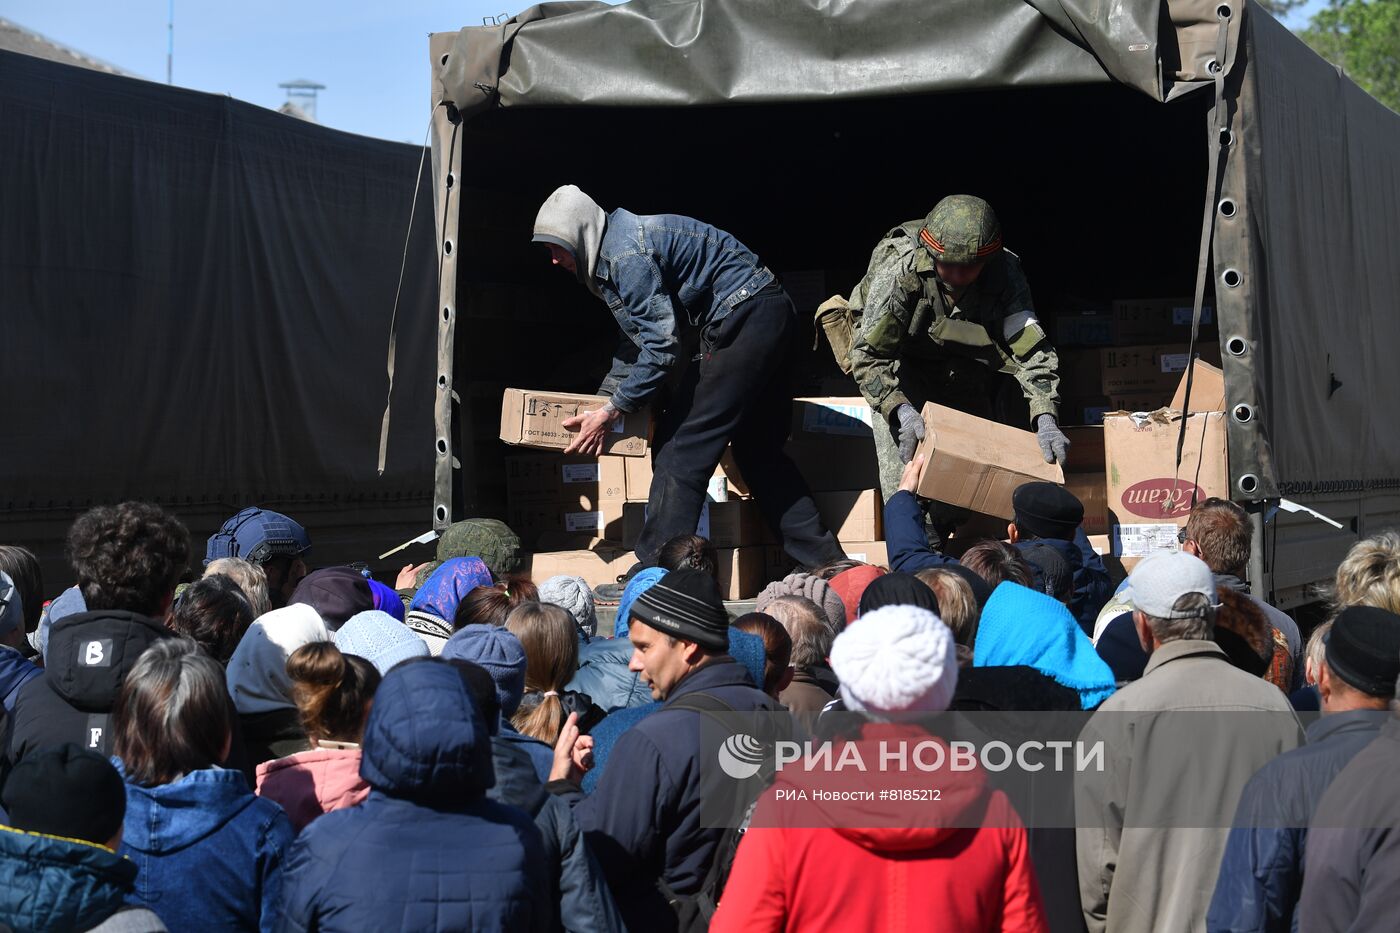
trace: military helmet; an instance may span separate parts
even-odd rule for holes
[[[986,200],[970,195],[952,195],[942,199],[928,215],[920,232],[920,240],[938,261],[953,264],[969,264],[983,261],[1002,249],[1001,231],[995,213]]]

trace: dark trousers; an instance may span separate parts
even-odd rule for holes
[[[727,444],[732,445],[735,462],[754,495],[766,522],[781,535],[786,552],[802,566],[813,567],[845,556],[833,535],[824,527],[804,479],[783,450],[791,422],[790,368],[797,337],[797,318],[790,297],[775,283],[733,309],[725,319],[702,335],[700,362],[688,368],[676,393],[659,418],[654,444],[653,474],[647,518],[635,550],[641,564],[654,565],[661,546],[677,535],[695,532],[709,483]]]

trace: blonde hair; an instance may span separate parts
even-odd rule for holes
[[[1338,568],[1329,601],[1333,616],[1342,609],[1354,605],[1380,608],[1393,612],[1400,612],[1400,532],[1389,530],[1358,542],[1350,550]]]
[[[237,557],[229,557],[212,560],[203,573],[204,578],[216,575],[224,575],[233,580],[243,592],[251,605],[255,619],[271,610],[266,573],[262,566]]]
[[[942,568],[926,568],[915,572],[915,577],[932,589],[936,597],[940,619],[951,629],[956,643],[970,647],[974,645],[978,623],[980,619],[980,611],[970,584],[958,574]]]
[[[510,721],[519,732],[554,745],[567,717],[560,695],[578,670],[578,637],[572,616],[562,607],[546,603],[526,602],[511,611],[504,627],[518,638],[526,654],[525,701]],[[533,695],[540,695],[539,703],[532,703]]]

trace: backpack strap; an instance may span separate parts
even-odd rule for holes
[[[686,710],[712,714],[735,713],[734,708],[724,701],[708,693],[699,692],[682,695],[666,705],[662,712],[672,710]]]

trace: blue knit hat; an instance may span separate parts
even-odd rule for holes
[[[974,667],[1027,665],[1080,694],[1082,709],[1093,710],[1116,690],[1115,676],[1064,604],[1049,596],[1008,581],[998,585],[981,613],[974,646]]]
[[[641,570],[628,582],[619,601],[615,617],[613,638],[627,638],[631,609],[638,596],[658,583],[668,572],[664,568],[653,567]]]
[[[473,624],[460,629],[448,639],[440,655],[443,660],[458,659],[474,663],[488,671],[496,684],[502,717],[507,719],[514,715],[521,703],[524,694],[527,659],[523,646],[517,637],[505,628],[482,624]]]
[[[429,649],[423,639],[401,622],[382,610],[367,610],[355,614],[338,630],[333,633],[334,643],[344,653],[359,656],[371,662],[382,676],[396,665],[408,659],[429,657]]]

